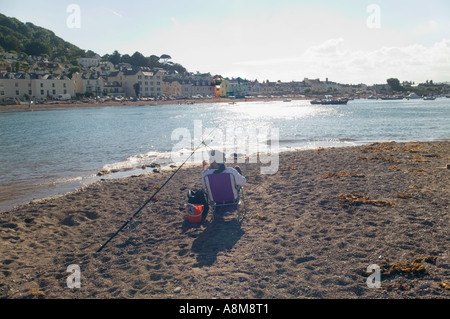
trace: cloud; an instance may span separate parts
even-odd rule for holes
[[[335,38],[333,39],[329,39],[322,43],[316,46],[313,46],[307,49],[304,55],[306,56],[317,55],[323,56],[323,55],[327,56],[334,55],[339,55],[342,53],[341,48],[343,47],[344,39],[342,38]]]
[[[450,72],[450,40],[443,40],[430,46],[415,44],[404,46],[386,46],[371,50],[353,50],[347,47],[343,38],[333,38],[306,49],[303,53],[296,56],[288,56],[277,58],[246,60],[234,64],[253,70],[246,73],[256,73],[260,70],[273,73],[275,78],[282,78],[286,81],[299,80],[305,77],[314,78],[328,78],[333,81],[344,83],[364,83],[368,84],[383,83],[390,77],[397,77],[402,80],[424,81],[429,78],[438,81],[446,81]],[[268,74],[256,76],[264,78],[273,78]]]

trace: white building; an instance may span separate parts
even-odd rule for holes
[[[126,98],[127,97],[157,97],[163,95],[163,78],[166,72],[163,70],[152,70],[148,68],[141,68],[137,69],[128,69],[110,73],[107,83],[117,83],[121,86]]]
[[[77,73],[79,72],[73,74],[72,79],[74,82],[75,89],[75,93],[82,94],[87,94],[85,93],[91,94],[94,96],[102,96],[104,89],[104,81],[102,77],[95,73]]]
[[[19,74],[5,74],[0,79],[0,101],[4,102],[12,100],[17,100],[26,101],[30,99],[41,101],[52,99],[57,99],[61,95],[69,95],[74,98],[75,92],[74,82],[66,76],[54,76],[49,74],[42,76],[34,74],[27,74],[21,73]]]
[[[100,57],[96,58],[77,58],[77,61],[81,66],[85,68],[94,67],[98,66],[100,62]]]

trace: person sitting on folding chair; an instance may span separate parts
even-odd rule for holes
[[[203,161],[203,165],[202,180],[203,186],[205,187],[204,181],[204,177],[207,175],[212,174],[229,173],[233,175],[235,179],[236,185],[241,187],[247,182],[246,178],[242,174],[242,172],[239,166],[235,166],[234,168],[228,167],[228,169],[225,165],[226,159],[225,154],[221,152],[213,149],[210,153],[209,164],[205,161]]]
[[[245,214],[245,203],[242,201],[244,208],[242,212],[240,208],[242,187],[247,181],[245,177],[243,176],[239,167],[231,168],[225,168],[225,155],[219,151],[210,151],[209,166],[207,162],[203,161],[202,183],[208,195],[209,205],[212,209],[212,221],[214,217],[217,207],[233,207],[237,208],[237,217],[240,222]]]

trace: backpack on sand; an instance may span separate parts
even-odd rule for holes
[[[188,199],[188,203],[193,204],[200,204],[204,205],[203,212],[203,219],[207,216],[209,209],[209,205],[208,196],[206,192],[202,189],[198,189],[200,190],[189,190],[187,195]]]

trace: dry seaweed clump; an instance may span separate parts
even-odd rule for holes
[[[339,196],[342,207],[346,208],[352,206],[359,206],[364,204],[377,206],[380,207],[394,207],[395,203],[389,201],[379,200],[372,200],[367,196],[365,196],[361,194],[356,193],[354,194],[341,194],[337,195]]]
[[[423,276],[429,274],[428,270],[427,270],[423,264],[425,262],[435,264],[437,256],[429,256],[425,257],[419,257],[414,260],[408,264],[403,264],[396,262],[391,262],[380,266],[381,274],[389,276],[397,274],[402,275],[409,277],[418,277]]]
[[[443,282],[439,283],[439,286],[447,290],[450,290],[450,282],[448,281],[441,281]]]
[[[423,263],[435,264],[438,257],[436,256],[427,256],[425,257],[419,257],[413,260],[412,262],[404,264],[399,262],[390,262],[380,265],[379,270],[380,268],[381,279],[393,279],[394,281],[390,283],[386,282],[381,289],[386,290],[396,290],[407,291],[411,289],[416,281],[421,279],[421,278],[432,274]],[[446,290],[450,289],[450,283],[447,281],[441,281],[438,285]],[[394,279],[398,276],[409,278],[409,282],[403,283]],[[367,276],[371,275],[373,273],[362,270],[363,274]]]
[[[45,293],[36,288],[32,288],[34,289],[31,289],[30,294],[31,295],[35,297],[43,298],[46,297]]]
[[[412,153],[417,153],[423,150],[423,148],[420,144],[416,143],[407,143],[405,146],[404,151]]]
[[[402,151],[412,153],[417,153],[423,150],[423,146],[422,146],[418,143],[413,142],[409,143],[404,144],[406,145],[399,144],[394,141],[391,142],[375,143],[373,143],[368,145],[362,149],[363,154],[364,153],[374,153],[383,152]]]
[[[406,193],[400,193],[395,196],[398,198],[402,198],[404,199],[413,198],[413,195]]]
[[[393,141],[391,142],[378,143],[378,142],[370,144],[365,147],[361,150],[361,152],[366,153],[370,153],[387,152],[397,150],[398,148],[397,144]]]
[[[389,276],[397,274],[402,275],[409,277],[414,277],[428,274],[428,272],[424,266],[421,263],[413,262],[409,264],[403,264],[396,262],[391,262],[387,264],[380,266],[381,270],[381,274]]]
[[[425,257],[419,257],[413,260],[412,262],[404,264],[397,262],[390,262],[380,265],[380,269],[381,275],[385,276],[389,276],[400,275],[408,277],[419,277],[424,276],[430,274],[426,268],[423,263],[435,264],[438,257],[436,256],[427,256]],[[366,272],[368,271],[363,270],[364,275],[369,275],[372,273]]]

